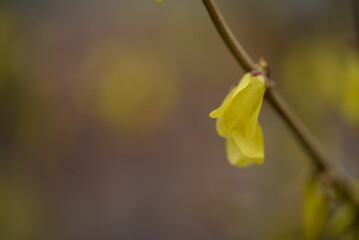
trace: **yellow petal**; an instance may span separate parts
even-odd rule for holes
[[[209,115],[212,118],[217,118],[223,114],[224,112],[229,106],[234,96],[240,91],[246,87],[249,83],[249,73],[245,75],[237,86],[230,91],[229,93],[225,98],[220,107],[212,111]]]
[[[263,161],[264,154],[255,156],[246,155],[242,150],[242,146],[239,146],[236,142],[232,137],[231,137],[227,139],[226,144],[226,150],[228,161],[233,165],[239,167],[246,167],[252,164],[261,164]]]
[[[262,131],[258,123],[258,117],[266,87],[263,75],[253,76],[250,72],[242,77],[242,80],[227,96],[220,107],[210,113],[210,117],[217,118],[216,128],[219,135],[227,139],[226,144],[226,149],[227,157],[230,163],[238,167],[245,167],[252,164],[262,164],[264,157],[264,148]]]
[[[209,115],[212,118],[217,118],[223,114],[223,112],[227,109],[230,104],[232,99],[233,99],[234,93],[236,92],[236,88],[233,88],[230,92],[226,97],[222,103],[220,107],[212,111]]]
[[[264,147],[262,131],[260,126],[257,122],[256,126],[256,130],[254,136],[250,138],[249,139],[245,133],[245,129],[241,129],[234,131],[232,135],[234,140],[236,144],[240,149],[243,154],[244,155],[249,158],[254,162],[258,164],[262,164],[263,163],[264,155]]]
[[[257,130],[258,128],[258,120],[259,114],[262,104],[263,100],[263,96],[262,96],[254,108],[254,110],[251,114],[248,119],[248,123],[245,124],[245,133],[247,138],[254,138]],[[264,96],[264,93],[263,94]],[[260,129],[260,126],[259,127]],[[261,129],[260,130],[261,132]]]
[[[230,133],[234,128],[239,128],[244,125],[249,124],[252,128],[248,129],[248,134],[252,136],[256,126],[254,123],[257,121],[258,114],[262,103],[265,90],[265,81],[263,76],[254,76],[250,75],[249,84],[245,87],[239,91],[235,95],[227,108],[223,113],[221,117],[222,117],[223,128],[227,128]]]
[[[230,138],[226,140],[226,152],[229,163],[235,166],[241,167],[245,167],[249,165],[251,163],[249,159],[244,155],[243,154],[236,144],[235,141],[231,138]]]
[[[219,136],[226,138],[229,138],[231,133],[228,128],[225,124],[223,117],[219,117],[216,122],[216,130]]]

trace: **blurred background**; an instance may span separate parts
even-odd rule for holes
[[[217,108],[228,91],[243,74],[217,33],[201,1],[185,0],[167,0],[161,3],[151,0],[134,1],[126,0],[61,0],[2,0],[0,7],[0,238],[12,240],[43,239],[59,240],[166,239],[302,239],[301,213],[303,184],[310,168],[308,159],[284,124],[268,105],[264,104],[260,117],[266,145],[266,157],[264,165],[241,169],[230,166],[225,158],[224,141],[216,133],[214,120],[207,117],[210,111]],[[279,89],[332,156],[340,162],[351,176],[359,178],[359,42],[356,37],[353,1],[323,0],[280,0],[276,1],[256,0],[218,0],[219,5],[236,35],[254,58],[265,57],[271,66],[273,76]]]

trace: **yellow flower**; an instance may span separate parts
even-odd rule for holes
[[[262,132],[260,125],[258,123],[258,117],[266,87],[266,83],[263,75],[255,73],[246,73],[243,77],[239,84],[233,89],[230,92],[225,99],[220,107],[210,113],[210,118],[217,118],[216,128],[219,135],[227,139],[226,146],[227,158],[231,164],[240,167],[244,167],[253,163],[260,164],[263,162],[264,156],[264,148]]]

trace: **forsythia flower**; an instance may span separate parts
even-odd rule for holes
[[[266,83],[262,74],[254,73],[246,73],[243,77],[239,84],[233,89],[230,92],[224,100],[221,106],[208,115],[212,118],[217,118],[216,128],[219,135],[222,137],[226,138],[226,149],[227,157],[230,163],[238,167],[244,167],[253,163],[260,164],[263,162],[264,156],[264,148],[262,132],[261,128],[258,122],[258,117],[266,87]]]

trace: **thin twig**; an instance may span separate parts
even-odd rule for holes
[[[254,62],[237,40],[232,32],[226,23],[225,19],[220,12],[214,1],[210,1],[202,0],[207,9],[216,28],[227,46],[237,61],[243,68],[247,72],[253,70],[255,64]]]
[[[355,40],[356,48],[359,48],[359,1],[357,0],[352,0],[353,17],[354,19],[355,36],[356,39]]]
[[[329,182],[349,201],[357,204],[346,176],[342,170],[337,166],[334,167],[334,163],[324,149],[307,128],[295,113],[289,106],[284,99],[274,87],[272,83],[266,91],[265,98],[281,117],[292,131],[310,157],[311,162],[318,173],[325,175]],[[211,18],[219,33],[229,49],[243,69],[248,72],[254,70],[256,66],[253,61],[235,37],[225,21],[214,0],[202,0]]]
[[[318,171],[330,171],[329,162],[329,157],[309,130],[305,126],[294,112],[288,105],[280,94],[276,91],[274,87],[269,87],[266,92],[265,98],[277,112],[285,121],[298,139],[304,148],[311,157],[313,163]]]

